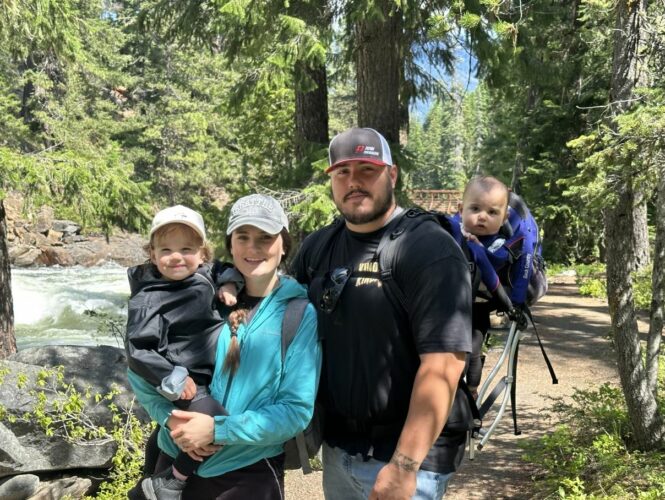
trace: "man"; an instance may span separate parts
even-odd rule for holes
[[[402,309],[386,294],[377,259],[377,248],[385,231],[392,231],[405,210],[396,205],[394,191],[399,169],[392,162],[389,146],[383,136],[371,128],[352,128],[336,136],[330,143],[328,168],[334,201],[343,217],[343,226],[323,228],[306,239],[294,261],[294,273],[298,280],[309,285],[309,299],[317,306],[324,357],[319,393],[325,416],[323,457],[325,498],[330,499],[374,499],[441,498],[464,453],[465,433],[442,431],[454,401],[458,382],[464,370],[466,352],[471,352],[471,288],[467,262],[452,237],[436,223],[429,221],[417,225],[400,243],[392,273],[408,304]]]

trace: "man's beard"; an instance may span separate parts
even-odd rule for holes
[[[356,225],[360,225],[375,221],[387,213],[393,204],[393,189],[391,183],[387,182],[385,191],[381,195],[372,197],[372,198],[375,203],[374,209],[369,212],[363,212],[357,213],[344,209],[341,203],[335,203],[347,222]],[[369,196],[371,196],[368,192],[361,190],[357,190]],[[351,193],[347,193],[345,197],[349,195]]]

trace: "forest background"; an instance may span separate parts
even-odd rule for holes
[[[17,190],[34,204],[51,203],[59,217],[80,220],[88,230],[144,230],[156,208],[182,203],[202,212],[213,235],[221,235],[228,201],[255,191],[274,194],[287,205],[299,237],[330,221],[335,214],[324,172],[327,142],[337,132],[356,125],[376,128],[390,140],[402,173],[398,192],[405,205],[409,189],[459,189],[477,172],[497,175],[524,197],[541,226],[546,260],[561,263],[606,262],[606,284],[623,393],[631,422],[630,443],[642,450],[662,448],[665,434],[658,378],[663,309],[663,259],[665,251],[665,3],[661,0],[426,0],[263,0],[5,0],[0,3],[0,220],[4,220],[3,196],[10,190]],[[0,223],[0,358],[15,350],[9,265],[4,228]],[[639,339],[633,295],[634,272],[646,272],[652,280],[649,334]]]

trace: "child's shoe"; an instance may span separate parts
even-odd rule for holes
[[[142,481],[141,486],[143,493],[148,500],[180,500],[184,489],[186,485],[186,481],[175,478],[170,467],[164,471]]]

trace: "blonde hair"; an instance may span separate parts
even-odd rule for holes
[[[151,251],[155,249],[155,242],[164,238],[176,231],[180,230],[186,233],[195,243],[200,249],[202,256],[202,260],[207,263],[213,260],[213,250],[210,244],[206,241],[204,241],[200,234],[188,225],[179,223],[171,223],[158,228],[151,236],[149,241],[143,248],[149,257]]]

